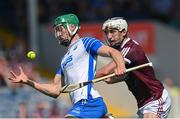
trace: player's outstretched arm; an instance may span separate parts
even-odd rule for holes
[[[14,83],[21,83],[26,84],[45,94],[52,97],[57,98],[60,94],[61,81],[61,77],[60,75],[56,75],[54,79],[54,82],[50,84],[41,84],[34,81],[30,80],[24,72],[22,68],[23,67],[19,67],[20,73],[18,76],[15,72],[11,71],[10,72],[12,76],[12,77],[9,78],[9,80],[10,80]]]
[[[126,69],[125,66],[124,58],[123,57],[119,51],[108,46],[103,45],[103,46],[98,49],[98,54],[102,56],[105,56],[112,57],[112,58],[114,61],[116,65],[115,70],[114,71],[116,75],[120,75],[124,74]]]

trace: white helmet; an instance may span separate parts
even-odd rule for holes
[[[126,30],[127,32],[128,28],[128,25],[126,21],[127,20],[125,20],[121,17],[115,17],[111,18],[105,21],[103,25],[102,30],[104,31],[108,28],[115,28],[119,30],[119,31]]]

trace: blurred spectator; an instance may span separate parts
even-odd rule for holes
[[[26,0],[22,0],[14,1],[12,0],[13,4],[15,8],[15,11],[13,11],[15,14],[15,18],[14,16],[12,21],[16,22],[15,23],[13,30],[15,34],[20,35],[24,37],[27,37],[27,25],[28,27],[27,22],[28,22],[27,19],[28,21],[27,17],[28,18],[27,14],[28,16],[27,11],[27,2]]]
[[[46,103],[42,102],[38,102],[35,104],[35,108],[33,113],[32,114],[32,118],[46,118],[46,113],[45,115],[46,111],[46,107],[47,109]]]
[[[91,0],[89,1],[90,3],[89,8],[91,8],[93,10],[92,13],[93,14],[95,15],[95,19],[92,20],[101,21],[107,18],[112,16],[112,12],[113,8],[111,7],[112,3],[111,1],[107,0]]]
[[[170,94],[172,99],[172,103],[171,110],[169,117],[173,118],[174,117],[180,117],[180,112],[179,114],[180,110],[180,88],[175,85],[174,84],[173,80],[169,77],[166,77],[164,80],[164,84]]]
[[[114,0],[113,2],[110,0],[86,0],[88,1],[80,0],[72,0],[74,1],[66,0],[65,1],[59,0],[60,1],[54,0],[38,0],[38,9],[37,7],[38,22],[40,25],[45,24],[49,24],[55,16],[59,16],[57,15],[71,12],[69,13],[76,13],[80,19],[80,20],[84,22],[91,21],[89,22],[100,21],[106,19],[108,18],[106,17],[120,16],[124,17],[129,20],[148,20],[153,18],[155,20],[159,20],[163,22],[172,24],[174,27],[179,28],[179,25],[180,26],[178,22],[179,18],[179,0],[155,0],[151,1],[145,0],[137,0],[139,1],[131,0]],[[0,23],[0,27],[8,29],[12,31],[16,34],[20,34],[21,35],[26,39],[28,39],[28,30],[27,25],[28,27],[27,5],[27,1],[21,0],[16,1],[10,0],[2,0],[0,6],[0,19],[1,17]],[[178,24],[178,26],[176,25],[174,24]]]
[[[19,108],[17,116],[19,118],[28,118],[28,108],[26,103],[25,102],[21,102],[19,105]]]
[[[4,54],[1,50],[0,53],[0,87],[3,86],[7,86],[7,83],[5,78],[6,78],[5,70],[7,69],[7,62],[4,56]]]
[[[49,110],[49,118],[62,118],[65,116],[61,114],[61,110],[59,109],[58,102],[56,101],[52,101],[51,104],[51,106]]]
[[[26,57],[27,48],[27,44],[25,40],[24,40],[22,36],[18,36],[18,38],[15,42],[11,48],[11,49],[8,50],[8,52],[7,57],[9,61],[13,63],[13,62],[17,62],[15,63],[25,61]]]
[[[179,8],[180,4],[180,1],[178,0],[174,0],[173,9],[172,7],[170,18],[171,18],[170,22],[170,26],[171,25],[175,28],[179,30],[180,30],[180,6]]]
[[[149,6],[151,6],[152,15],[156,17],[155,18],[159,19],[159,20],[167,22],[168,20],[169,22],[169,15],[171,11],[173,3],[173,0],[154,0],[150,2],[153,3]]]
[[[39,23],[44,24],[44,23],[48,23],[49,19],[49,9],[47,0],[38,0],[38,19]]]
[[[0,51],[0,87],[3,86],[10,86],[11,83],[10,82],[8,79],[9,75],[9,63],[6,59],[5,54],[4,56],[4,52]]]
[[[173,80],[169,77],[167,77],[164,79],[164,83],[165,85],[168,89],[172,97],[173,97],[177,96],[179,92],[179,88],[175,85],[174,84]]]
[[[13,0],[1,0],[0,7],[0,20],[1,18],[0,23],[0,27],[3,28],[1,27],[6,28],[7,27],[11,29],[12,29],[16,23],[14,23],[16,22],[11,19],[14,18],[15,18],[16,13],[13,11],[16,11],[14,7]]]
[[[94,11],[96,11],[91,7],[89,6],[90,2],[88,1],[80,0],[79,2],[82,4],[77,4],[77,11],[78,9],[77,13],[79,14],[79,19],[84,21],[88,21],[86,22],[91,21],[96,19],[96,15]],[[87,13],[88,11],[88,15]]]
[[[0,56],[4,56],[5,52],[7,49],[6,45],[5,40],[1,40],[0,38]]]

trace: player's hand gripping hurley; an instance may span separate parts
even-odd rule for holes
[[[61,88],[61,93],[69,93],[85,86],[91,83],[96,83],[104,80],[111,77],[115,76],[115,73],[113,73],[99,78],[94,79],[90,81],[80,83],[74,84],[65,85],[65,86]],[[149,66],[153,66],[152,65],[151,61],[150,63],[148,63],[137,66],[127,69],[126,69],[125,73],[127,73],[131,71],[132,71],[142,68]]]

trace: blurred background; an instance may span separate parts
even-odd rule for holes
[[[0,118],[48,118],[63,117],[66,112],[70,109],[71,105],[68,95],[64,94],[57,99],[46,96],[27,86],[12,83],[8,81],[9,71],[11,69],[18,73],[17,67],[21,65],[29,77],[33,80],[44,83],[47,82],[51,82],[59,66],[61,58],[65,52],[65,48],[59,45],[54,36],[53,23],[55,18],[60,15],[66,13],[75,13],[79,18],[81,22],[81,35],[96,37],[103,41],[105,39],[101,29],[103,22],[110,17],[123,17],[129,22],[129,33],[130,37],[139,42],[146,52],[151,61],[153,62],[157,78],[162,81],[167,88],[171,96],[173,103],[171,112],[169,117],[180,117],[180,65],[180,6],[180,0],[106,0],[1,0],[0,3]],[[95,85],[107,103],[109,112],[113,114],[116,117],[136,117],[137,108],[135,99],[130,92],[129,92],[125,83],[121,82],[116,84],[108,85],[104,83],[99,83]],[[37,59],[32,61],[26,58],[26,53],[30,50],[34,50],[37,54]],[[99,57],[97,69],[108,63],[110,59],[103,58]]]

